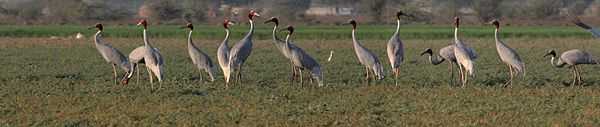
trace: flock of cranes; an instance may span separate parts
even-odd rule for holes
[[[118,84],[117,66],[125,72],[121,80],[121,84],[127,84],[136,72],[139,78],[139,64],[144,64],[149,75],[150,82],[154,90],[153,76],[157,79],[160,85],[163,79],[163,71],[164,61],[158,49],[152,46],[147,35],[148,24],[146,20],[140,20],[137,25],[143,27],[143,37],[144,45],[136,48],[127,57],[107,43],[102,40],[102,34],[103,28],[102,24],[96,24],[93,28],[98,30],[94,37],[96,47],[104,59],[113,66],[113,83]],[[288,26],[280,30],[278,18],[273,17],[264,22],[266,24],[270,23],[274,24],[272,36],[273,43],[280,53],[289,60],[291,70],[290,81],[298,80],[303,85],[304,73],[308,73],[310,82],[316,81],[319,86],[323,86],[324,79],[320,64],[300,47],[291,42],[294,34],[294,26]],[[219,46],[217,50],[218,65],[223,73],[226,87],[229,87],[229,82],[241,83],[243,67],[245,62],[252,52],[255,17],[260,16],[258,12],[251,10],[248,15],[250,26],[249,32],[237,43],[230,48],[228,43],[230,34],[229,27],[235,23],[225,18],[223,25],[226,33],[223,41]],[[450,83],[454,85],[454,66],[458,66],[459,81],[463,87],[468,83],[468,79],[475,76],[475,60],[478,56],[475,51],[459,38],[460,18],[454,17],[454,43],[440,49],[438,54],[434,54],[433,49],[427,48],[420,55],[428,55],[431,64],[436,65],[448,60],[450,76]],[[365,81],[384,79],[384,69],[377,55],[363,46],[356,36],[358,22],[352,19],[346,23],[352,25],[352,41],[357,60],[365,67]],[[494,20],[489,23],[495,27],[495,44],[500,60],[508,66],[509,76],[504,86],[511,86],[515,76],[525,75],[525,64],[515,50],[511,48],[500,39],[499,34],[501,26],[499,20]],[[556,67],[562,67],[567,66],[571,68],[573,73],[573,79],[572,86],[583,83],[580,74],[579,64],[597,64],[593,56],[582,50],[575,49],[564,52],[558,58],[556,51],[550,49],[544,57],[551,56],[551,64]],[[192,23],[188,23],[183,28],[189,29],[187,41],[188,52],[193,64],[199,69],[200,73],[206,72],[211,82],[216,79],[217,67],[211,58],[192,41],[194,27]],[[399,35],[400,29],[400,21],[402,16],[411,16],[399,11],[396,15],[397,27],[387,44],[387,54],[394,77],[394,81],[397,86],[397,79],[400,75],[400,66],[404,59],[404,46]],[[575,18],[572,23],[590,32],[596,37],[600,37],[600,32]],[[288,32],[284,40],[280,39],[276,34],[282,30]],[[203,80],[202,75],[199,79]]]

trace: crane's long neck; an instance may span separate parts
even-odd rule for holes
[[[227,28],[226,27],[225,32],[226,32],[225,37],[222,43],[222,45],[225,44],[223,45],[227,45],[230,33],[229,29]]]
[[[143,39],[145,46],[151,46],[151,45],[148,40],[147,34],[147,30],[145,27],[143,30]]]
[[[290,47],[290,39],[289,41],[291,34],[287,34],[285,40],[285,48],[290,49],[291,45]]]
[[[193,30],[190,30],[188,36],[187,40],[188,46],[188,47],[192,48],[190,47],[195,47],[194,43],[193,45],[192,36]]]
[[[500,40],[500,36],[499,38],[500,34],[499,36],[499,30],[497,27],[495,30],[495,39],[497,43],[502,43]]]
[[[356,29],[354,27],[352,30],[352,34],[353,44],[355,47],[360,45],[358,42],[358,41],[355,34],[356,33]]]
[[[254,32],[254,23],[252,19],[249,20],[250,24],[250,28],[249,33],[245,36],[248,37],[252,37],[252,36]]]
[[[278,27],[277,23],[276,26],[275,24],[272,32],[272,39],[275,40],[273,41],[277,43],[280,39],[277,37],[276,32],[276,31]]]
[[[398,18],[397,23],[397,27],[395,33],[395,35],[399,34],[400,25],[400,21]]]
[[[556,56],[554,55],[552,55],[550,63],[555,67],[560,68],[564,67],[566,64],[567,63],[561,62],[561,60],[560,59],[555,62],[557,63],[554,62],[556,58]]]
[[[101,42],[101,35],[102,37],[101,32],[103,31],[99,30],[98,31],[94,36],[95,39],[94,40],[96,44],[100,44]]]
[[[442,58],[438,55],[435,56],[435,59],[433,53],[431,52],[427,52],[428,57],[431,64],[436,65],[437,65],[443,62],[444,61],[446,60]]]
[[[455,42],[458,42],[459,41],[458,34],[458,29],[459,31],[458,27],[455,27],[454,32],[454,36]]]
[[[442,58],[438,55],[435,55],[435,59],[434,56],[432,53],[428,53],[430,63],[434,65],[437,65],[443,62],[444,61],[446,60]]]

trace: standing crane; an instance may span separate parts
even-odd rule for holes
[[[147,20],[143,19],[139,21],[137,25],[143,27],[143,38],[144,44],[143,48],[137,48],[133,51],[131,52],[129,56],[135,60],[133,67],[136,67],[139,62],[140,64],[143,59],[143,63],[144,63],[149,74],[149,76],[151,84],[151,88],[154,89],[153,78],[152,74],[154,74],[157,78],[159,82],[159,83],[162,82],[163,78],[163,68],[164,62],[161,55],[160,54],[157,49],[152,47],[152,46],[148,40],[147,33]],[[128,81],[132,76],[131,72],[126,80],[124,80],[124,82],[128,82]],[[161,88],[162,84],[159,84],[159,88]]]
[[[201,72],[203,70],[208,73],[211,82],[215,80],[214,75],[215,77],[215,68],[216,68],[213,63],[209,56],[204,52],[201,50],[193,43],[192,38],[193,28],[194,30],[193,24],[189,23],[188,22],[184,28],[186,28],[190,29],[187,40],[188,50],[188,52],[193,63]],[[200,74],[200,79],[202,80],[203,75],[202,77]]]
[[[598,29],[593,28],[590,26],[584,23],[578,18],[575,17],[572,21],[574,24],[582,28],[591,33],[593,37],[598,38],[600,38],[600,31],[596,30]]]
[[[140,74],[139,68],[138,65],[140,64],[144,64],[144,53],[145,47],[143,46],[139,46],[130,52],[128,56],[132,68],[132,72],[127,75],[128,76],[121,81],[124,83],[128,83],[129,79],[131,79],[133,76],[133,72],[137,73],[136,84],[139,84]],[[163,60],[161,56],[158,48],[153,48],[154,52],[153,50],[154,55],[158,56],[158,61],[161,61],[161,64]]]
[[[580,69],[578,65],[583,64],[598,64],[592,55],[584,51],[577,49],[573,49],[565,52],[561,54],[561,55],[556,62],[557,63],[554,62],[556,58],[557,54],[555,50],[549,50],[544,56],[544,57],[549,56],[551,56],[551,63],[554,67],[561,68],[567,65],[572,69],[573,75],[573,81],[571,86],[578,85],[582,83],[582,78],[580,74],[581,68]]]
[[[117,75],[116,66],[118,66],[126,72],[125,76],[124,77],[131,71],[131,67],[127,58],[119,51],[115,48],[114,48],[110,45],[109,44],[102,41],[102,37],[103,25],[99,23],[89,29],[95,28],[99,31],[94,35],[94,41],[96,48],[99,52],[106,62],[111,64],[113,69],[113,78],[114,84],[117,84]]]
[[[403,44],[400,37],[399,33],[400,23],[400,16],[405,15],[402,11],[396,13],[396,15],[397,21],[396,19],[397,25],[396,30],[388,42],[387,47],[387,54],[390,64],[392,71],[394,74],[394,79],[395,85],[399,85],[397,83],[397,79],[400,74],[400,64],[403,62],[404,58],[404,51]]]
[[[230,70],[229,74],[231,74],[231,72],[236,72],[236,80],[241,83],[242,77],[242,73],[241,75],[243,65],[248,57],[251,53],[253,44],[252,43],[252,39],[254,31],[254,26],[253,17],[257,16],[261,16],[255,11],[251,9],[248,15],[250,25],[250,29],[246,36],[232,47],[230,52],[229,55],[229,63],[228,65]],[[229,83],[231,76],[226,76],[226,83]]]
[[[290,64],[292,71],[290,80],[291,78],[292,82],[296,77],[297,76],[297,72],[299,72],[299,69],[294,66],[292,59],[291,61],[290,51],[291,49],[295,49],[298,48],[297,46],[292,43],[288,44],[283,40],[279,39],[276,34],[279,23],[279,22],[278,18],[274,17],[273,17],[263,23],[266,23],[264,24],[272,22],[274,23],[274,27],[272,33],[272,37],[274,44],[276,47],[284,56],[285,57],[290,60]],[[285,45],[289,45],[289,48],[285,48],[288,47]]]
[[[465,87],[468,81],[468,76],[474,76],[474,62],[472,58],[470,57],[474,55],[474,51],[469,51],[469,48],[463,41],[459,40],[458,35],[458,30],[460,22],[460,19],[457,17],[455,17],[455,21],[454,23],[455,27],[455,31],[454,33],[455,37],[454,42],[455,40],[455,45],[454,52],[458,65],[461,78],[462,87]]]
[[[438,65],[447,60],[448,62],[448,66],[451,77],[450,78],[450,84],[454,84],[453,78],[454,80],[453,69],[453,65],[457,65],[458,67],[458,63],[456,62],[456,58],[454,54],[454,49],[455,45],[453,44],[442,48],[439,50],[439,54],[434,56],[433,53],[432,49],[428,48],[424,50],[421,54],[421,56],[427,54],[429,55],[429,59],[430,63],[434,65]],[[471,58],[472,59],[476,59],[477,57],[475,53],[469,53]],[[473,52],[473,49],[469,47],[467,51],[472,52]]]
[[[524,75],[525,69],[525,65],[522,61],[520,57],[515,50],[511,48],[502,41],[500,39],[499,34],[500,24],[498,20],[494,20],[491,22],[495,27],[495,41],[497,51],[500,58],[502,62],[503,62],[508,66],[510,75],[510,79],[504,84],[505,87],[509,85],[512,86],[513,77],[518,74]]]
[[[369,81],[370,77],[369,73],[372,71],[374,73],[373,78],[375,78],[375,75],[377,80],[380,80],[384,78],[383,72],[383,68],[377,56],[366,48],[360,44],[356,37],[356,31],[357,23],[355,20],[351,19],[350,21],[349,19],[349,24],[351,24],[353,28],[352,30],[352,34],[353,46],[357,57],[359,61],[365,68],[366,76],[365,81]]]
[[[291,43],[290,38],[293,34],[294,30],[294,26],[289,26],[286,28],[289,32],[286,37],[285,42],[285,50],[288,50],[290,54],[289,55],[293,65],[297,68],[299,69],[300,83],[302,86],[303,82],[302,70],[307,70],[311,73],[312,79],[315,79],[318,83],[319,87],[323,86],[323,77],[321,69],[319,63],[312,57],[305,52],[305,51],[298,47],[294,48],[291,47]]]
[[[223,23],[223,26],[225,30],[226,34],[224,39],[217,49],[217,57],[219,65],[221,68],[223,72],[226,81],[229,77],[230,75],[229,64],[229,49],[228,42],[230,33],[229,26],[233,25],[234,23],[231,21],[227,19],[225,19]],[[228,87],[228,84],[226,84],[226,87]]]

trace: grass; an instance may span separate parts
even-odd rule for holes
[[[275,50],[270,40],[256,40],[253,52],[245,66],[245,83],[225,90],[221,75],[216,82],[206,82],[198,80],[201,74],[193,67],[185,49],[185,40],[181,38],[152,39],[153,44],[160,49],[166,61],[163,89],[155,92],[150,91],[146,74],[142,74],[141,84],[135,84],[135,79],[127,86],[112,84],[110,65],[105,63],[95,49],[91,39],[84,40],[33,38],[0,38],[0,68],[3,72],[0,76],[0,126],[174,126],[189,126],[193,125],[208,126],[600,126],[600,77],[597,66],[583,66],[585,87],[569,87],[570,70],[553,68],[548,62],[549,58],[541,58],[547,49],[556,49],[560,52],[576,48],[583,49],[594,54],[600,54],[597,40],[574,38],[510,38],[505,40],[511,46],[516,48],[527,65],[527,76],[516,80],[513,88],[501,88],[500,84],[506,81],[507,67],[499,62],[492,38],[465,38],[467,43],[476,49],[480,56],[476,63],[476,79],[465,88],[448,85],[447,65],[435,66],[428,64],[425,57],[417,56],[422,49],[430,47],[436,50],[450,43],[445,39],[405,39],[406,60],[403,64],[399,87],[394,85],[390,75],[388,62],[384,62],[387,76],[383,81],[367,84],[362,81],[363,68],[356,61],[350,40],[296,40],[297,44],[315,57],[323,67],[327,86],[320,88],[310,85],[303,87],[288,82],[287,61]],[[108,38],[104,40],[126,53],[142,44],[140,39],[126,38]],[[363,40],[366,46],[378,54],[382,61],[386,61],[384,50],[386,40]],[[214,59],[219,40],[195,40]],[[332,63],[324,61],[331,50],[335,51]]]
[[[65,25],[63,26],[9,26],[5,25],[0,27],[0,37],[48,37],[52,36],[65,37],[73,36],[77,33],[80,32],[88,36],[92,36],[96,30],[89,30],[84,26]],[[574,37],[590,37],[590,34],[583,30],[574,26],[509,26],[502,28],[502,36],[507,37],[553,38]],[[297,26],[296,39],[309,40],[324,39],[328,40],[335,39],[346,39],[350,38],[350,26]],[[449,26],[404,25],[401,28],[401,36],[405,39],[447,39],[453,37],[453,28]],[[358,34],[363,39],[372,39],[381,40],[388,39],[394,31],[395,25],[369,25],[365,26],[359,26],[359,30]],[[176,26],[170,25],[163,25],[159,26],[149,26],[149,34],[155,37],[168,38],[183,38],[186,36],[185,31]],[[140,28],[132,25],[112,26],[106,26],[105,36],[112,37],[128,38],[133,37],[137,38],[141,36]],[[199,33],[195,36],[205,39],[215,40],[222,39],[225,33],[221,25],[197,25],[195,30]],[[480,38],[493,38],[493,27],[489,26],[471,26],[465,25],[461,30],[464,36]],[[272,25],[265,25],[261,24],[257,24],[256,35],[256,39],[267,39],[271,38]],[[243,32],[247,32],[248,26],[244,25],[237,25],[232,27],[232,38],[240,38],[244,36]]]

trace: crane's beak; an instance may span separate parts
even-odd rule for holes
[[[91,26],[91,27],[86,28],[90,30],[96,28],[95,26]]]

